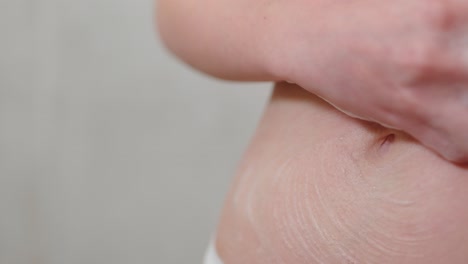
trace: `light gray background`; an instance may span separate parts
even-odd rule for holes
[[[207,242],[216,222],[223,198],[236,166],[254,130],[270,90],[268,84],[229,84],[213,80],[193,72],[172,58],[163,50],[154,33],[153,22],[153,1],[146,0],[0,0],[0,264],[77,264],[200,263]]]

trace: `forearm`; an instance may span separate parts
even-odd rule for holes
[[[252,1],[242,0],[205,0],[201,1],[189,0],[159,0],[157,8],[157,21],[161,37],[166,46],[178,57],[193,67],[208,74],[219,78],[231,80],[260,81],[275,81],[276,79],[270,72],[267,61],[267,48],[261,45],[264,43],[266,21],[262,13],[265,9],[261,8],[263,0]]]

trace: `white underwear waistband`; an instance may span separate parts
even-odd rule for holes
[[[213,238],[210,242],[209,248],[208,249],[205,255],[203,264],[223,264],[216,251],[214,240]]]

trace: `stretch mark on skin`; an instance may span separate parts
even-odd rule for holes
[[[278,171],[282,176],[283,181],[277,183],[290,188],[286,190],[288,194],[284,202],[279,206],[281,209],[276,212],[281,220],[277,225],[286,226],[286,229],[282,231],[283,241],[295,240],[296,249],[293,253],[297,264],[297,259],[303,260],[299,263],[310,263],[310,259],[314,259],[316,263],[330,263],[326,260],[331,256],[330,248],[329,250],[326,245],[336,243],[326,239],[331,237],[326,228],[322,228],[315,216],[319,211],[310,209],[315,206],[309,203],[315,199],[309,196],[312,192],[308,191],[309,186],[315,186],[310,182],[310,178],[318,174],[319,170],[307,168],[303,170],[297,170],[299,164],[307,164],[308,158],[303,155],[299,155],[290,159],[281,166],[282,169]],[[313,153],[323,153],[321,148],[312,150]],[[318,237],[313,236],[314,231],[318,233]],[[348,255],[351,264],[353,260]],[[341,250],[343,256],[347,254]],[[310,228],[310,223],[312,223],[312,231]],[[305,182],[300,181],[304,178]],[[322,243],[328,241],[328,243]]]
[[[379,262],[388,263],[399,256],[416,259],[423,257],[418,250],[424,241],[431,238],[427,230],[421,229],[406,235],[402,234],[401,228],[407,219],[393,212],[403,212],[404,217],[417,204],[413,201],[402,199],[390,189],[391,193],[381,188],[382,180],[393,180],[392,173],[398,173],[395,169],[395,164],[404,164],[406,159],[412,156],[416,150],[411,149],[378,167],[362,166],[363,154],[351,147],[355,136],[360,136],[357,131],[354,136],[343,137],[338,140],[324,140],[310,148],[301,148],[288,146],[281,150],[282,154],[269,160],[267,168],[274,168],[266,172],[245,163],[238,183],[240,187],[234,195],[235,206],[246,216],[260,243],[257,253],[269,261],[265,263],[280,264],[295,263],[299,264],[320,263],[367,263],[362,259],[366,257],[370,264]],[[280,163],[288,153],[296,154]],[[307,166],[314,159],[319,161],[313,162],[317,167]],[[278,236],[272,237],[272,231]]]
[[[392,234],[383,230],[398,230],[402,220],[392,217],[383,208],[379,210],[379,204],[383,201],[396,206],[391,208],[408,207],[414,203],[407,201],[394,201],[382,195],[376,201],[375,196],[361,191],[369,187],[370,192],[378,192],[377,188],[370,188],[371,184],[364,180],[372,175],[363,175],[356,162],[348,153],[340,153],[333,162],[326,159],[332,154],[336,154],[328,144],[336,144],[336,142],[323,142],[320,148],[314,149],[310,153],[320,153],[319,168],[296,169],[302,164],[307,164],[308,155],[298,155],[289,159],[281,165],[275,178],[279,179],[276,184],[289,186],[287,197],[283,197],[284,201],[275,212],[275,219],[280,219],[277,224],[284,243],[288,248],[295,247],[294,257],[304,261],[299,263],[306,263],[307,259],[314,259],[316,263],[326,263],[345,260],[349,263],[363,263],[356,255],[355,249],[359,249],[359,253],[370,257],[370,263],[383,255],[390,259],[400,256],[415,258],[421,258],[421,254],[411,252],[427,237],[407,237]],[[355,232],[356,228],[360,228],[364,231]],[[355,245],[353,241],[359,241]],[[312,157],[317,158],[317,154]],[[373,211],[374,206],[377,211]]]
[[[288,186],[289,188],[285,191],[287,194],[279,205],[274,207],[274,213],[276,221],[276,225],[280,225],[280,238],[282,242],[292,245],[293,254],[295,259],[313,259],[315,264],[323,263],[318,256],[323,254],[325,252],[320,252],[319,240],[316,239],[311,241],[304,238],[303,231],[308,232],[307,227],[304,223],[304,218],[306,217],[314,223],[316,231],[318,231],[321,237],[326,236],[321,231],[315,216],[311,214],[304,215],[298,213],[298,208],[302,208],[301,204],[303,201],[298,202],[296,194],[300,191],[296,188],[302,184],[296,183],[297,179],[297,175],[302,175],[305,171],[297,171],[297,167],[296,164],[301,157],[295,155],[284,162],[276,174],[275,180],[276,178],[275,186]],[[284,210],[294,208],[294,213]],[[300,226],[297,228],[291,228],[296,226]],[[297,218],[299,218],[299,223],[297,222]],[[314,247],[310,247],[311,243]]]
[[[347,222],[343,220],[335,213],[329,210],[330,206],[326,204],[325,199],[326,195],[323,195],[317,181],[314,181],[313,185],[316,196],[317,195],[320,208],[315,207],[320,211],[321,208],[332,224],[332,227],[342,231],[346,231],[347,236],[351,238],[357,236],[353,232],[349,232],[353,228],[345,223]],[[326,142],[329,143],[324,145],[322,153],[325,153],[321,157],[321,165],[319,174],[321,179],[326,181],[320,186],[328,186],[327,182],[326,180],[336,175],[332,175],[334,165],[329,163],[331,162],[326,158],[331,156],[325,151],[330,151],[331,147],[327,145],[332,142]],[[334,161],[340,165],[341,169],[339,173],[347,179],[353,179],[354,181],[363,177],[349,178],[349,174],[357,176],[355,172],[349,170],[349,168],[355,168],[357,164],[352,164],[349,159],[344,159],[340,157]],[[340,252],[343,259],[350,263],[356,263],[357,261],[345,247],[340,244],[339,239],[336,238],[331,241],[329,236],[328,240],[334,248]],[[354,186],[357,182],[350,183],[344,182],[345,186]],[[338,147],[346,150],[346,142],[342,142],[342,145]],[[357,202],[355,200],[347,203],[352,206]],[[350,154],[353,152],[345,151],[346,153]],[[344,195],[344,192],[339,192],[343,195]],[[350,198],[354,200],[356,198],[350,197]],[[337,210],[340,208],[334,208]],[[329,253],[333,255],[333,252]],[[362,174],[356,173],[360,175]]]
[[[316,220],[314,215],[310,215],[308,210],[304,210],[307,206],[308,201],[303,197],[295,194],[303,193],[303,188],[309,184],[306,180],[305,184],[297,181],[297,178],[295,182],[291,182],[291,188],[293,191],[290,196],[294,199],[291,200],[292,204],[292,208],[294,209],[296,218],[290,220],[292,221],[296,220],[296,232],[299,237],[301,237],[301,247],[303,252],[307,252],[311,244],[315,244],[318,250],[317,255],[323,255],[321,248],[317,243],[319,240],[315,239],[311,236],[304,236],[304,234],[308,232],[308,226],[310,222],[310,219],[315,219],[311,221],[313,221],[321,237],[326,237],[323,233],[323,229],[319,227]],[[308,256],[305,254],[300,257],[307,259]],[[318,263],[322,263],[319,260]],[[317,257],[314,258],[318,259]]]
[[[240,176],[241,174],[239,181],[238,186],[249,186],[245,184],[251,177],[255,171],[255,170],[252,165],[245,163],[241,165],[241,169],[239,171]],[[242,188],[238,188],[233,195],[233,203],[237,209],[238,208],[241,207],[241,199],[243,196]]]

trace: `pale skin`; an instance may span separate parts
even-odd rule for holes
[[[178,57],[199,70],[215,77],[232,80],[259,81],[290,81],[319,96],[351,115],[404,131],[449,160],[461,163],[468,162],[468,4],[465,0],[400,0],[390,1],[368,0],[337,1],[325,0],[293,0],[289,1],[273,0],[159,0],[158,5],[158,25],[163,41]]]
[[[234,80],[277,81],[288,80],[301,86],[279,82],[249,148],[245,155],[226,200],[216,238],[216,248],[225,264],[257,264],[374,263],[430,264],[446,263],[463,264],[468,263],[468,211],[466,207],[468,196],[468,167],[445,161],[442,156],[453,161],[466,161],[466,108],[463,102],[466,65],[463,59],[465,1],[432,0],[380,1],[316,1],[294,0],[290,1],[204,0],[160,0],[158,20],[163,39],[173,52],[192,66],[215,77]],[[401,129],[406,133],[349,117],[331,106],[314,93],[352,115]],[[438,153],[430,151],[407,133]]]
[[[296,86],[282,83],[277,86],[249,148],[243,159],[226,200],[217,234],[217,251],[225,264],[339,264],[343,263],[370,264],[439,264],[443,263],[458,264],[468,263],[468,209],[466,205],[468,198],[468,168],[450,163],[422,146],[406,134],[370,123],[350,118],[315,96]]]

